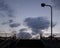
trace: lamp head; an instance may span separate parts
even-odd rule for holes
[[[47,4],[44,3],[42,3],[41,6],[43,7]]]

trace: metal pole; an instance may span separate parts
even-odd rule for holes
[[[42,7],[47,6],[51,8],[51,38],[52,40],[52,36],[53,26],[53,21],[52,18],[53,20],[52,14],[53,16],[52,11],[52,6],[51,5],[47,5],[44,3],[41,4]]]
[[[53,26],[53,22],[52,18],[53,20],[52,15],[52,6],[51,8],[51,36],[52,38],[52,33],[53,29],[52,24]]]
[[[53,26],[53,22],[52,18],[53,20],[52,13],[52,6],[50,5],[46,5],[44,6],[49,6],[51,9],[51,39],[52,37],[52,33],[53,29],[52,24]]]

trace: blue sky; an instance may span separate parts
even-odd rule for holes
[[[53,6],[53,22],[56,23],[57,23],[55,27],[53,29],[53,33],[60,33],[60,10],[56,9],[53,5],[53,3],[51,3],[51,0],[5,0],[5,3],[8,4],[8,5],[13,12],[12,11],[12,16],[15,16],[13,17],[9,17],[4,11],[3,15],[4,13],[4,17],[0,16],[0,32],[12,32],[14,29],[14,31],[17,30],[17,33],[19,29],[24,28],[28,28],[26,26],[23,26],[23,20],[24,22],[25,18],[30,17],[44,17],[48,19],[49,21],[50,19],[50,9],[51,8],[47,7],[42,8],[41,6],[41,2],[42,4],[43,2],[47,4],[51,4],[49,5]],[[11,20],[12,19],[14,23],[21,24],[19,25],[21,26],[14,28],[9,27],[9,23],[8,20]],[[49,33],[50,33],[50,29],[46,30],[48,31],[43,31]],[[5,23],[3,22],[7,23],[5,25],[1,25],[1,23]],[[1,10],[1,12],[2,12],[2,11]],[[15,24],[15,25],[16,25],[17,24]],[[28,29],[28,30],[29,30],[30,29]]]

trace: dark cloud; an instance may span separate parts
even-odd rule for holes
[[[60,0],[51,0],[51,1],[53,4],[54,8],[59,9],[60,9]]]
[[[25,31],[28,29],[25,28],[23,28],[18,31],[22,31],[20,32]]]
[[[31,34],[30,34],[26,32],[21,32],[18,34],[18,38],[23,39],[30,39],[32,37]]]
[[[9,25],[12,29],[13,28],[20,26],[20,23],[13,23]]]
[[[12,23],[14,21],[11,19],[10,18],[9,23]]]
[[[38,34],[42,34],[44,33],[40,30],[36,29],[32,29],[32,33],[30,34],[34,35]]]
[[[0,0],[0,11],[4,11],[9,17],[13,17],[13,11],[10,7],[5,1],[6,0]]]
[[[6,7],[4,0],[0,0],[0,10],[4,10]]]
[[[35,18],[26,18],[24,21],[26,25],[30,28],[31,28],[32,31],[37,34],[38,33],[43,32],[40,30],[48,29],[50,25],[50,24],[49,20],[48,20],[43,17],[37,17]]]

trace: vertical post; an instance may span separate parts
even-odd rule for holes
[[[52,6],[51,5],[47,5],[44,3],[42,3],[41,6],[43,7],[47,6],[51,8],[51,38],[52,40],[52,36],[53,26],[53,19],[52,21],[53,18],[52,13],[53,15],[52,10]]]
[[[52,14],[53,14],[52,10],[52,6],[50,5],[46,5],[44,6],[49,6],[51,9],[51,38],[52,40],[52,36],[53,28],[53,18]]]
[[[52,36],[53,26],[53,22],[52,18],[53,20],[52,11],[52,6],[50,5],[46,5],[49,6],[51,9],[51,38],[52,40]]]
[[[53,23],[52,17],[53,19],[52,14],[52,6],[51,8],[51,39],[52,37],[52,30],[53,32],[52,28],[54,27],[52,27]]]

